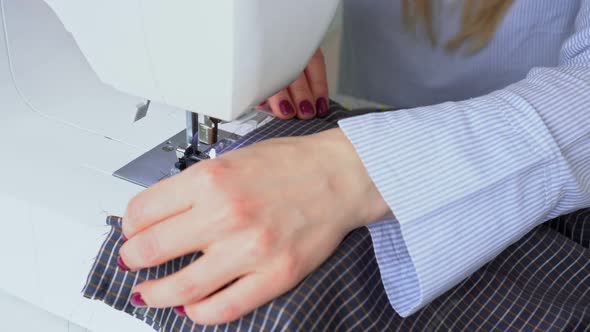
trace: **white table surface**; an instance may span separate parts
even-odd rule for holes
[[[96,332],[126,331],[130,332],[151,331],[144,323],[95,301],[84,300],[80,293],[90,267],[107,230],[104,223],[106,214],[122,214],[127,200],[142,189],[110,176],[115,170],[181,129],[183,125],[183,113],[156,105],[145,120],[133,124],[135,106],[140,100],[117,92],[101,83],[84,60],[72,39],[42,0],[4,0],[8,39],[6,44],[2,28],[0,32],[0,140],[3,145],[0,168],[0,226],[3,230],[0,234],[0,289],[60,317]],[[12,69],[9,65],[7,44],[11,55]]]
[[[41,331],[46,332],[91,332],[91,331],[57,316],[51,314],[39,308],[24,301],[4,293],[0,292],[0,319],[2,331],[17,332],[37,332]]]
[[[55,316],[94,332],[124,331],[129,332],[153,331],[143,323],[100,303],[82,298],[80,292],[97,251],[106,234],[105,217],[110,214],[121,216],[128,200],[142,188],[113,177],[114,171],[184,128],[184,112],[170,107],[152,104],[149,116],[134,124],[135,106],[143,100],[120,93],[100,82],[80,53],[73,40],[42,0],[4,0],[7,40],[0,23],[0,185],[0,290]]]

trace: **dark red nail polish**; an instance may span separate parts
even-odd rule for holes
[[[325,117],[329,115],[329,106],[326,98],[322,97],[317,100],[316,105],[317,113],[319,117]]]
[[[263,107],[268,103],[266,101],[262,102],[259,106],[258,104],[258,107]]]
[[[128,240],[128,238],[123,234],[122,233],[121,238],[123,243],[127,242]]]
[[[289,116],[294,114],[294,109],[290,102],[285,100],[280,103],[279,106],[282,114],[286,116]]]
[[[313,105],[310,101],[306,100],[302,102],[301,102],[299,106],[300,106],[301,114],[305,116],[315,115],[315,111]]]
[[[117,264],[119,267],[121,269],[125,271],[130,271],[130,269],[125,263],[121,257],[119,256],[117,259]]]
[[[174,308],[174,311],[178,316],[185,317],[187,316],[184,306],[178,306]]]
[[[130,298],[130,304],[135,307],[145,307],[147,306],[140,293],[133,293]]]

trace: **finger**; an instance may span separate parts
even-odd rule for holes
[[[329,93],[326,65],[322,51],[318,50],[311,59],[305,71],[306,77],[313,95],[317,114],[320,117],[326,117],[329,113],[329,107],[328,103]]]
[[[283,90],[269,98],[268,102],[274,114],[278,117],[282,119],[291,119],[296,116],[296,112],[292,101],[288,91],[287,90]]]
[[[187,314],[190,319],[199,324],[206,325],[214,325],[228,323],[246,315],[261,306],[287,291],[289,289],[274,281],[271,274],[250,274],[238,280],[233,284],[210,297],[202,301],[195,304],[184,306],[183,311]]]
[[[291,84],[288,89],[292,99],[295,104],[297,109],[298,117],[301,119],[310,119],[316,116],[316,112],[315,107],[312,101],[314,98],[309,85],[305,72],[298,77],[296,81]]]
[[[184,255],[204,250],[211,239],[213,235],[207,228],[208,224],[200,222],[193,209],[168,219],[152,226],[138,233],[133,237],[126,241],[119,251],[120,256],[123,261],[125,267],[133,271],[156,266]],[[214,220],[217,218],[208,214],[206,220]]]
[[[199,186],[192,186],[187,180],[185,174],[181,173],[160,182],[140,193],[130,200],[123,218],[122,226],[124,235],[128,239],[144,229],[164,219],[184,212],[191,208],[195,200],[194,188]]]
[[[168,276],[162,279],[149,281],[136,286],[132,293],[139,294],[148,307],[162,308],[182,306],[188,304],[198,302],[240,277],[241,273],[244,269],[240,261],[231,256],[231,253],[224,253],[220,260],[220,255],[215,253],[207,253],[190,265],[178,272]]]

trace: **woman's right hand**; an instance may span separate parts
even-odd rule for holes
[[[317,116],[324,117],[328,115],[329,111],[328,96],[329,96],[325,60],[322,52],[319,48],[310,61],[303,73],[288,87],[269,98],[267,102],[275,115],[282,119],[291,119],[296,117],[303,120],[311,119]]]

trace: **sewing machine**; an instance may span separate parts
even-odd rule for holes
[[[177,161],[177,149],[202,132],[204,142],[214,124],[205,122],[205,115],[223,122],[218,124],[218,138],[223,139],[224,132],[235,134],[241,126],[249,131],[264,122],[239,120],[246,118],[266,117],[266,113],[250,112],[251,108],[293,79],[301,70],[318,45],[328,25],[337,1],[247,0],[114,1],[66,0],[0,0],[0,139],[3,143],[0,161],[0,267],[0,299],[7,293],[31,305],[30,318],[41,319],[33,313],[42,310],[68,322],[72,322],[94,332],[127,331],[153,331],[146,324],[98,302],[82,299],[80,292],[106,231],[105,220],[106,215],[122,215],[129,200],[151,182],[166,176]],[[200,113],[198,123],[190,112],[189,132],[202,125],[204,129],[186,136],[187,118],[185,110]],[[333,99],[353,107],[366,105],[344,96],[332,95]],[[326,54],[332,65],[337,59],[338,47],[335,42]],[[0,312],[11,315],[12,306]]]
[[[137,160],[117,171],[115,175],[146,187],[159,180],[167,171],[182,170],[199,161],[210,158],[205,152],[220,139],[234,134],[219,128],[222,123],[237,119],[297,78],[323,39],[335,15],[340,0],[317,1],[313,0],[260,0],[202,1],[187,0],[171,2],[163,1],[122,1],[114,0],[92,1],[45,0],[72,35],[97,76],[104,82],[127,94],[146,98],[146,103],[138,106],[136,119],[140,119],[147,113],[152,100],[187,110],[186,131],[167,140]],[[263,115],[253,120],[258,124],[265,120]]]

